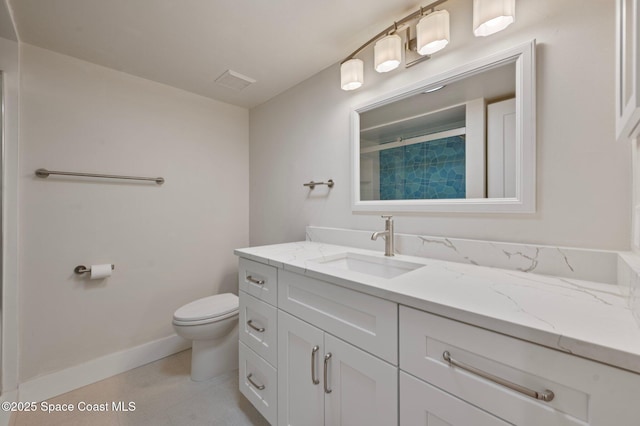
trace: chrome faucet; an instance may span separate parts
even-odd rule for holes
[[[394,256],[394,232],[392,216],[388,215],[389,216],[380,216],[385,219],[385,231],[380,231],[372,233],[371,239],[375,241],[379,236],[383,236],[385,240],[385,256]]]

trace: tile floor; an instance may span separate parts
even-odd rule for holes
[[[101,404],[107,402],[110,407],[112,401],[135,402],[135,411],[123,412],[110,411],[106,412],[55,412],[50,414],[41,411],[16,413],[12,416],[10,426],[196,426],[204,425],[259,426],[269,424],[240,393],[238,389],[238,371],[225,374],[206,382],[193,382],[189,378],[191,354],[188,350],[48,400],[49,404],[73,403],[76,407],[80,401]]]

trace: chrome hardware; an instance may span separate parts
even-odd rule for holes
[[[324,391],[327,395],[328,394],[332,392],[332,390],[328,388],[328,362],[332,356],[332,354],[331,353],[327,353],[324,358]]]
[[[74,273],[79,274],[89,273],[91,272],[91,268],[87,268],[87,267],[83,265],[79,265],[74,268]],[[113,270],[116,268],[115,267],[112,263],[111,265],[111,270]]]
[[[553,400],[555,396],[554,392],[548,389],[540,393],[509,381],[485,372],[476,368],[457,361],[451,357],[450,351],[443,351],[443,359],[449,363],[450,365],[470,372],[488,380],[506,387],[535,399],[547,402],[549,402]]]
[[[318,385],[320,383],[319,379],[316,378],[315,370],[316,360],[315,362],[316,354],[320,348],[317,345],[312,348],[311,359],[311,374],[312,382],[314,385]]]
[[[137,180],[148,181],[153,181],[158,184],[162,184],[166,181],[161,177],[142,177],[119,175],[96,174],[94,173],[68,172],[58,171],[51,171],[46,169],[40,168],[35,171],[35,176],[42,178],[46,178],[50,175],[61,175],[68,176],[89,177],[104,178],[113,179]]]
[[[393,24],[383,30],[361,46],[339,63],[341,64],[353,58],[371,44],[383,37],[383,36],[391,34],[397,31],[403,31],[407,28],[407,38],[415,42],[415,38],[411,39],[410,35],[408,31],[411,27],[410,21],[419,19],[424,15],[425,11],[431,10],[432,11],[438,6],[447,1],[448,0],[437,0],[430,3],[416,11],[393,23]],[[430,59],[431,55],[425,55],[422,60]],[[415,63],[406,63],[405,67],[409,67]],[[408,50],[404,50],[406,55]]]
[[[332,188],[334,186],[335,182],[331,179],[330,179],[326,182],[317,182],[311,181],[308,183],[304,183],[303,186],[308,187],[312,190],[314,189],[316,185],[326,185],[330,188]]]
[[[265,388],[265,384],[259,385],[251,379],[252,375],[252,373],[251,373],[245,377],[247,378],[247,379],[250,383],[252,385],[257,389],[260,390],[264,390]]]
[[[256,331],[261,333],[265,331],[266,329],[263,327],[258,327],[254,325],[253,324],[252,320],[248,320],[247,323],[247,325]]]
[[[394,216],[386,215],[380,216],[385,219],[385,231],[380,231],[372,233],[371,240],[375,241],[379,236],[383,236],[385,240],[385,256],[394,256],[394,227],[392,217]]]
[[[265,284],[265,280],[259,280],[255,279],[250,275],[248,276],[246,276],[246,280],[252,283],[259,285],[263,285]]]

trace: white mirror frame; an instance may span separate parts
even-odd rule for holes
[[[469,63],[394,91],[383,96],[377,97],[362,105],[355,108],[351,113],[351,145],[352,167],[351,173],[352,187],[352,211],[367,213],[398,212],[466,212],[489,213],[535,213],[536,197],[536,174],[535,61],[535,40],[516,47]],[[512,198],[437,199],[427,200],[360,200],[360,113],[415,95],[423,91],[425,87],[450,83],[511,62],[516,63],[516,196]]]

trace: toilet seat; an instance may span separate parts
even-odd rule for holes
[[[237,296],[231,293],[225,293],[199,299],[189,303],[176,310],[173,317],[173,323],[177,325],[199,325],[222,320],[237,315],[239,311],[239,300]]]

